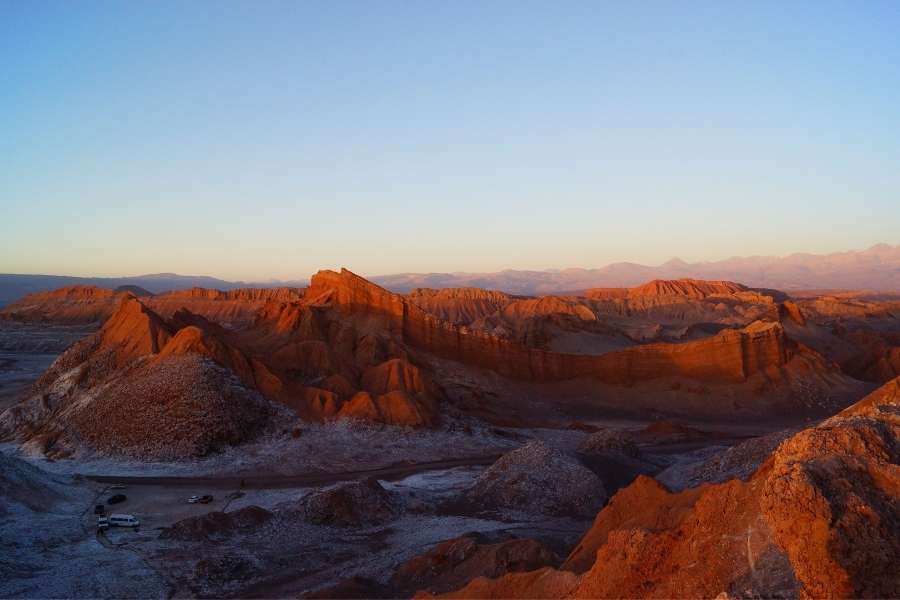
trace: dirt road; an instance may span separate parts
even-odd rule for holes
[[[232,489],[269,489],[317,486],[344,481],[363,479],[373,477],[384,480],[395,480],[423,472],[469,466],[490,465],[499,458],[502,454],[489,454],[476,456],[427,462],[405,462],[376,469],[328,473],[323,471],[291,475],[204,477],[148,476],[84,475],[86,479],[100,483],[121,484],[130,486],[151,485],[206,487]]]

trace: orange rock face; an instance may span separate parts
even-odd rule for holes
[[[303,418],[317,420],[346,417],[364,418],[391,424],[418,426],[435,424],[445,392],[433,374],[434,358],[449,359],[468,368],[492,371],[507,378],[540,384],[576,380],[626,388],[659,379],[693,379],[700,384],[741,385],[756,377],[762,387],[784,381],[787,373],[801,372],[809,376],[830,368],[822,359],[787,339],[771,297],[767,302],[741,299],[752,291],[731,282],[657,281],[629,292],[629,297],[600,301],[571,297],[524,298],[479,290],[419,290],[407,296],[394,294],[346,270],[318,272],[307,290],[288,289],[219,291],[195,289],[143,298],[94,289],[70,288],[46,296],[36,313],[63,314],[73,306],[90,306],[93,313],[112,303],[114,309],[99,333],[67,356],[40,381],[45,386],[92,356],[85,382],[98,382],[115,370],[158,355],[160,359],[193,354],[204,356],[234,373],[244,385],[294,409]],[[610,333],[603,319],[618,318],[633,310],[647,316],[631,297],[664,299],[668,316],[722,314],[739,320],[773,312],[774,318],[706,332],[704,337],[681,343],[650,343],[610,350],[602,354],[553,352],[543,348],[554,334],[600,336]],[[470,326],[451,322],[476,318]],[[690,397],[684,405],[701,402]]]
[[[199,288],[187,289],[141,298],[142,303],[164,318],[170,318],[178,311],[184,309],[218,323],[245,324],[253,321],[265,302],[288,302],[297,301],[303,297],[303,290],[296,288],[249,288],[227,291]],[[0,318],[29,322],[50,322],[58,324],[78,324],[101,323],[112,315],[123,298],[133,295],[128,292],[111,290],[94,286],[74,285],[47,292],[31,294],[0,310]]]
[[[291,302],[300,300],[303,296],[303,290],[295,288],[247,288],[224,291],[200,288],[193,289],[176,291],[159,294],[145,300],[148,306],[164,317],[171,317],[178,311],[184,309],[220,324],[245,325],[252,323],[263,306],[268,302]]]
[[[0,318],[26,322],[47,322],[69,324],[86,324],[103,322],[113,312],[120,301],[130,294],[113,292],[112,290],[91,286],[73,285],[46,292],[30,294],[0,310]]]
[[[411,311],[403,331],[413,344],[436,354],[464,363],[490,369],[511,377],[539,381],[554,381],[584,377],[593,377],[608,383],[629,383],[669,376],[681,376],[713,381],[741,382],[751,375],[767,368],[783,366],[788,358],[783,332],[778,324],[750,327],[743,330],[727,330],[712,338],[681,344],[657,344],[640,346],[596,356],[562,354],[533,349],[494,336],[472,333]]]
[[[490,316],[498,312],[516,298],[505,293],[475,288],[455,288],[438,290],[418,288],[411,291],[406,297],[410,302],[426,312],[446,321],[456,324],[467,324]]]
[[[629,290],[628,297],[667,296],[678,296],[688,298],[700,299],[713,295],[729,295],[748,291],[748,288],[740,284],[728,281],[717,281],[690,279],[662,280],[658,279]]]
[[[343,269],[341,273],[321,271],[313,277],[308,295],[319,303],[335,305],[339,310],[359,318],[378,319],[394,333],[401,333],[407,343],[431,353],[464,363],[490,369],[511,377],[540,381],[564,380],[579,377],[593,377],[609,383],[627,383],[668,376],[682,376],[715,381],[738,382],[759,371],[784,364],[788,357],[782,329],[777,323],[756,324],[739,331],[727,330],[709,339],[676,345],[667,344],[647,345],[596,356],[563,354],[537,350],[499,337],[470,331],[437,318],[402,297],[382,289]],[[535,300],[535,306],[558,301],[551,299]],[[582,311],[576,305],[571,314],[578,317]]]
[[[364,372],[361,379],[361,384],[363,388],[371,393],[378,395],[384,394],[394,391],[402,391],[415,394],[427,392],[425,380],[420,370],[406,360],[400,359],[392,359],[369,369]]]
[[[895,380],[843,412],[784,441],[748,481],[733,480],[673,494],[654,481],[643,476],[617,494],[598,515],[592,527],[559,570],[545,569],[523,574],[512,574],[491,580],[480,578],[445,597],[468,598],[613,598],[630,597],[687,598],[729,596],[800,596],[814,598],[898,597],[900,588],[896,559],[900,551],[900,380]]]
[[[164,368],[180,357],[199,356],[210,360],[234,374],[249,390],[256,390],[271,401],[291,407],[303,418],[314,420],[350,417],[394,425],[420,427],[436,424],[440,389],[424,372],[406,359],[400,339],[393,339],[385,330],[381,307],[360,314],[344,305],[331,303],[331,297],[354,302],[373,302],[384,296],[357,284],[354,291],[324,289],[320,284],[308,303],[290,290],[241,290],[227,293],[197,289],[161,296],[169,317],[158,314],[143,301],[129,295],[99,295],[119,299],[119,303],[100,330],[68,351],[39,381],[39,389],[48,389],[74,368],[80,370],[79,384],[85,391],[114,380],[138,378],[137,372]],[[250,324],[238,329],[227,329],[182,307],[187,302],[218,318],[239,313],[245,321],[248,314],[232,310],[239,302],[261,303]]]
[[[126,297],[121,302],[118,308],[106,322],[99,333],[101,347],[113,350],[116,364],[122,366],[142,356],[159,353],[172,337],[172,330],[160,317],[148,309],[140,301],[133,297]]]
[[[803,431],[783,444],[774,455],[771,476],[766,480],[761,499],[762,511],[773,530],[775,539],[787,553],[808,597],[897,597],[900,593],[900,574],[895,561],[900,554],[900,417],[900,380],[895,379],[849,409],[813,428]]]

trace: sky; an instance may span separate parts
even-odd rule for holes
[[[900,242],[900,2],[862,2],[512,1],[272,1],[216,2],[6,0],[0,4],[0,272],[87,275],[128,275],[165,271],[254,281],[303,278],[319,269],[344,266],[362,274],[593,267],[624,260],[656,265],[676,256],[689,261],[808,252],[823,253]]]

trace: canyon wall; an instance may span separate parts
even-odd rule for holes
[[[340,311],[351,314],[376,316],[388,324],[391,331],[402,334],[404,341],[427,352],[459,362],[493,370],[503,375],[524,380],[550,381],[592,377],[608,383],[623,384],[655,378],[680,376],[718,382],[742,382],[755,373],[784,365],[788,359],[783,328],[777,323],[755,323],[741,330],[729,329],[707,339],[680,344],[650,344],[601,355],[579,355],[550,352],[531,348],[515,342],[455,325],[429,314],[414,304],[346,270],[340,272],[322,271],[313,276],[307,295],[323,303],[331,303]]]

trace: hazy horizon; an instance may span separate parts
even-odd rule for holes
[[[137,273],[114,273],[110,274],[47,272],[8,272],[0,271],[0,275],[20,275],[53,276],[83,278],[97,278],[124,279],[167,275],[218,279],[235,283],[299,282],[306,281],[319,270],[338,270],[345,268],[365,277],[376,278],[410,274],[441,274],[474,275],[517,271],[522,272],[549,273],[573,270],[599,270],[613,265],[628,264],[654,268],[662,267],[674,261],[681,261],[691,266],[708,265],[734,260],[763,259],[772,259],[781,260],[796,256],[825,256],[867,252],[881,247],[900,248],[900,243],[879,242],[868,247],[848,249],[827,253],[796,252],[786,255],[765,254],[742,256],[735,255],[703,261],[687,261],[676,255],[658,263],[643,263],[628,260],[602,263],[594,265],[576,265],[542,268],[503,268],[492,271],[470,271],[458,269],[443,271],[407,271],[368,273],[356,269],[351,265],[325,265],[317,267],[308,273],[282,278],[267,277],[231,278],[208,272],[183,272],[161,269]]]
[[[900,206],[900,2],[763,2],[729,6],[707,3],[637,5],[572,1],[560,3],[240,3],[6,3],[0,6],[0,126],[0,203],[0,272],[117,276],[168,271],[250,281],[301,279],[320,268],[345,266],[363,274],[595,267],[622,261],[656,265],[675,257],[691,262],[755,255],[824,254],[897,241]]]

